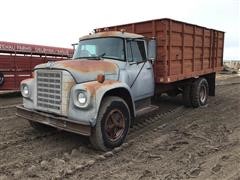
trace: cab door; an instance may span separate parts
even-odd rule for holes
[[[134,101],[140,100],[149,97],[153,96],[154,92],[154,77],[152,64],[147,59],[146,48],[146,44],[144,40],[140,39],[132,39],[126,41],[126,58],[128,62],[127,65],[126,70],[128,74],[128,84],[132,91],[132,93],[134,97]]]

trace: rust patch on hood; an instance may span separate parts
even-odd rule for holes
[[[82,59],[80,60],[72,60],[60,61],[52,63],[47,63],[40,65],[39,65],[34,69],[50,69],[48,70],[55,69],[65,70],[67,71],[71,74],[74,79],[76,83],[80,83],[92,81],[96,81],[97,75],[101,74],[105,75],[105,78],[110,80],[111,79],[117,80],[118,78],[119,73],[119,69],[118,65],[113,62],[105,60],[90,60]]]
[[[66,61],[62,61],[56,62],[56,67],[65,68],[71,69],[79,72],[86,73],[90,72],[101,71],[111,73],[116,73],[118,68],[116,64],[110,62],[97,60],[70,60]]]

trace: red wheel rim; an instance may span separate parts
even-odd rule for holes
[[[123,114],[120,110],[116,109],[113,109],[108,115],[105,122],[105,126],[104,126],[107,138],[111,141],[115,141],[117,140],[123,135],[125,127],[125,119]]]

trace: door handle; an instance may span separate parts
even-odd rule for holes
[[[150,67],[145,68],[149,70],[153,68]]]

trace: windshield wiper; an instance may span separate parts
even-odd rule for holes
[[[105,55],[107,53],[103,53],[97,56],[88,57],[88,59],[101,60],[102,60],[102,59]]]
[[[105,53],[103,53],[97,56],[95,57],[99,60],[100,60],[107,54]]]

